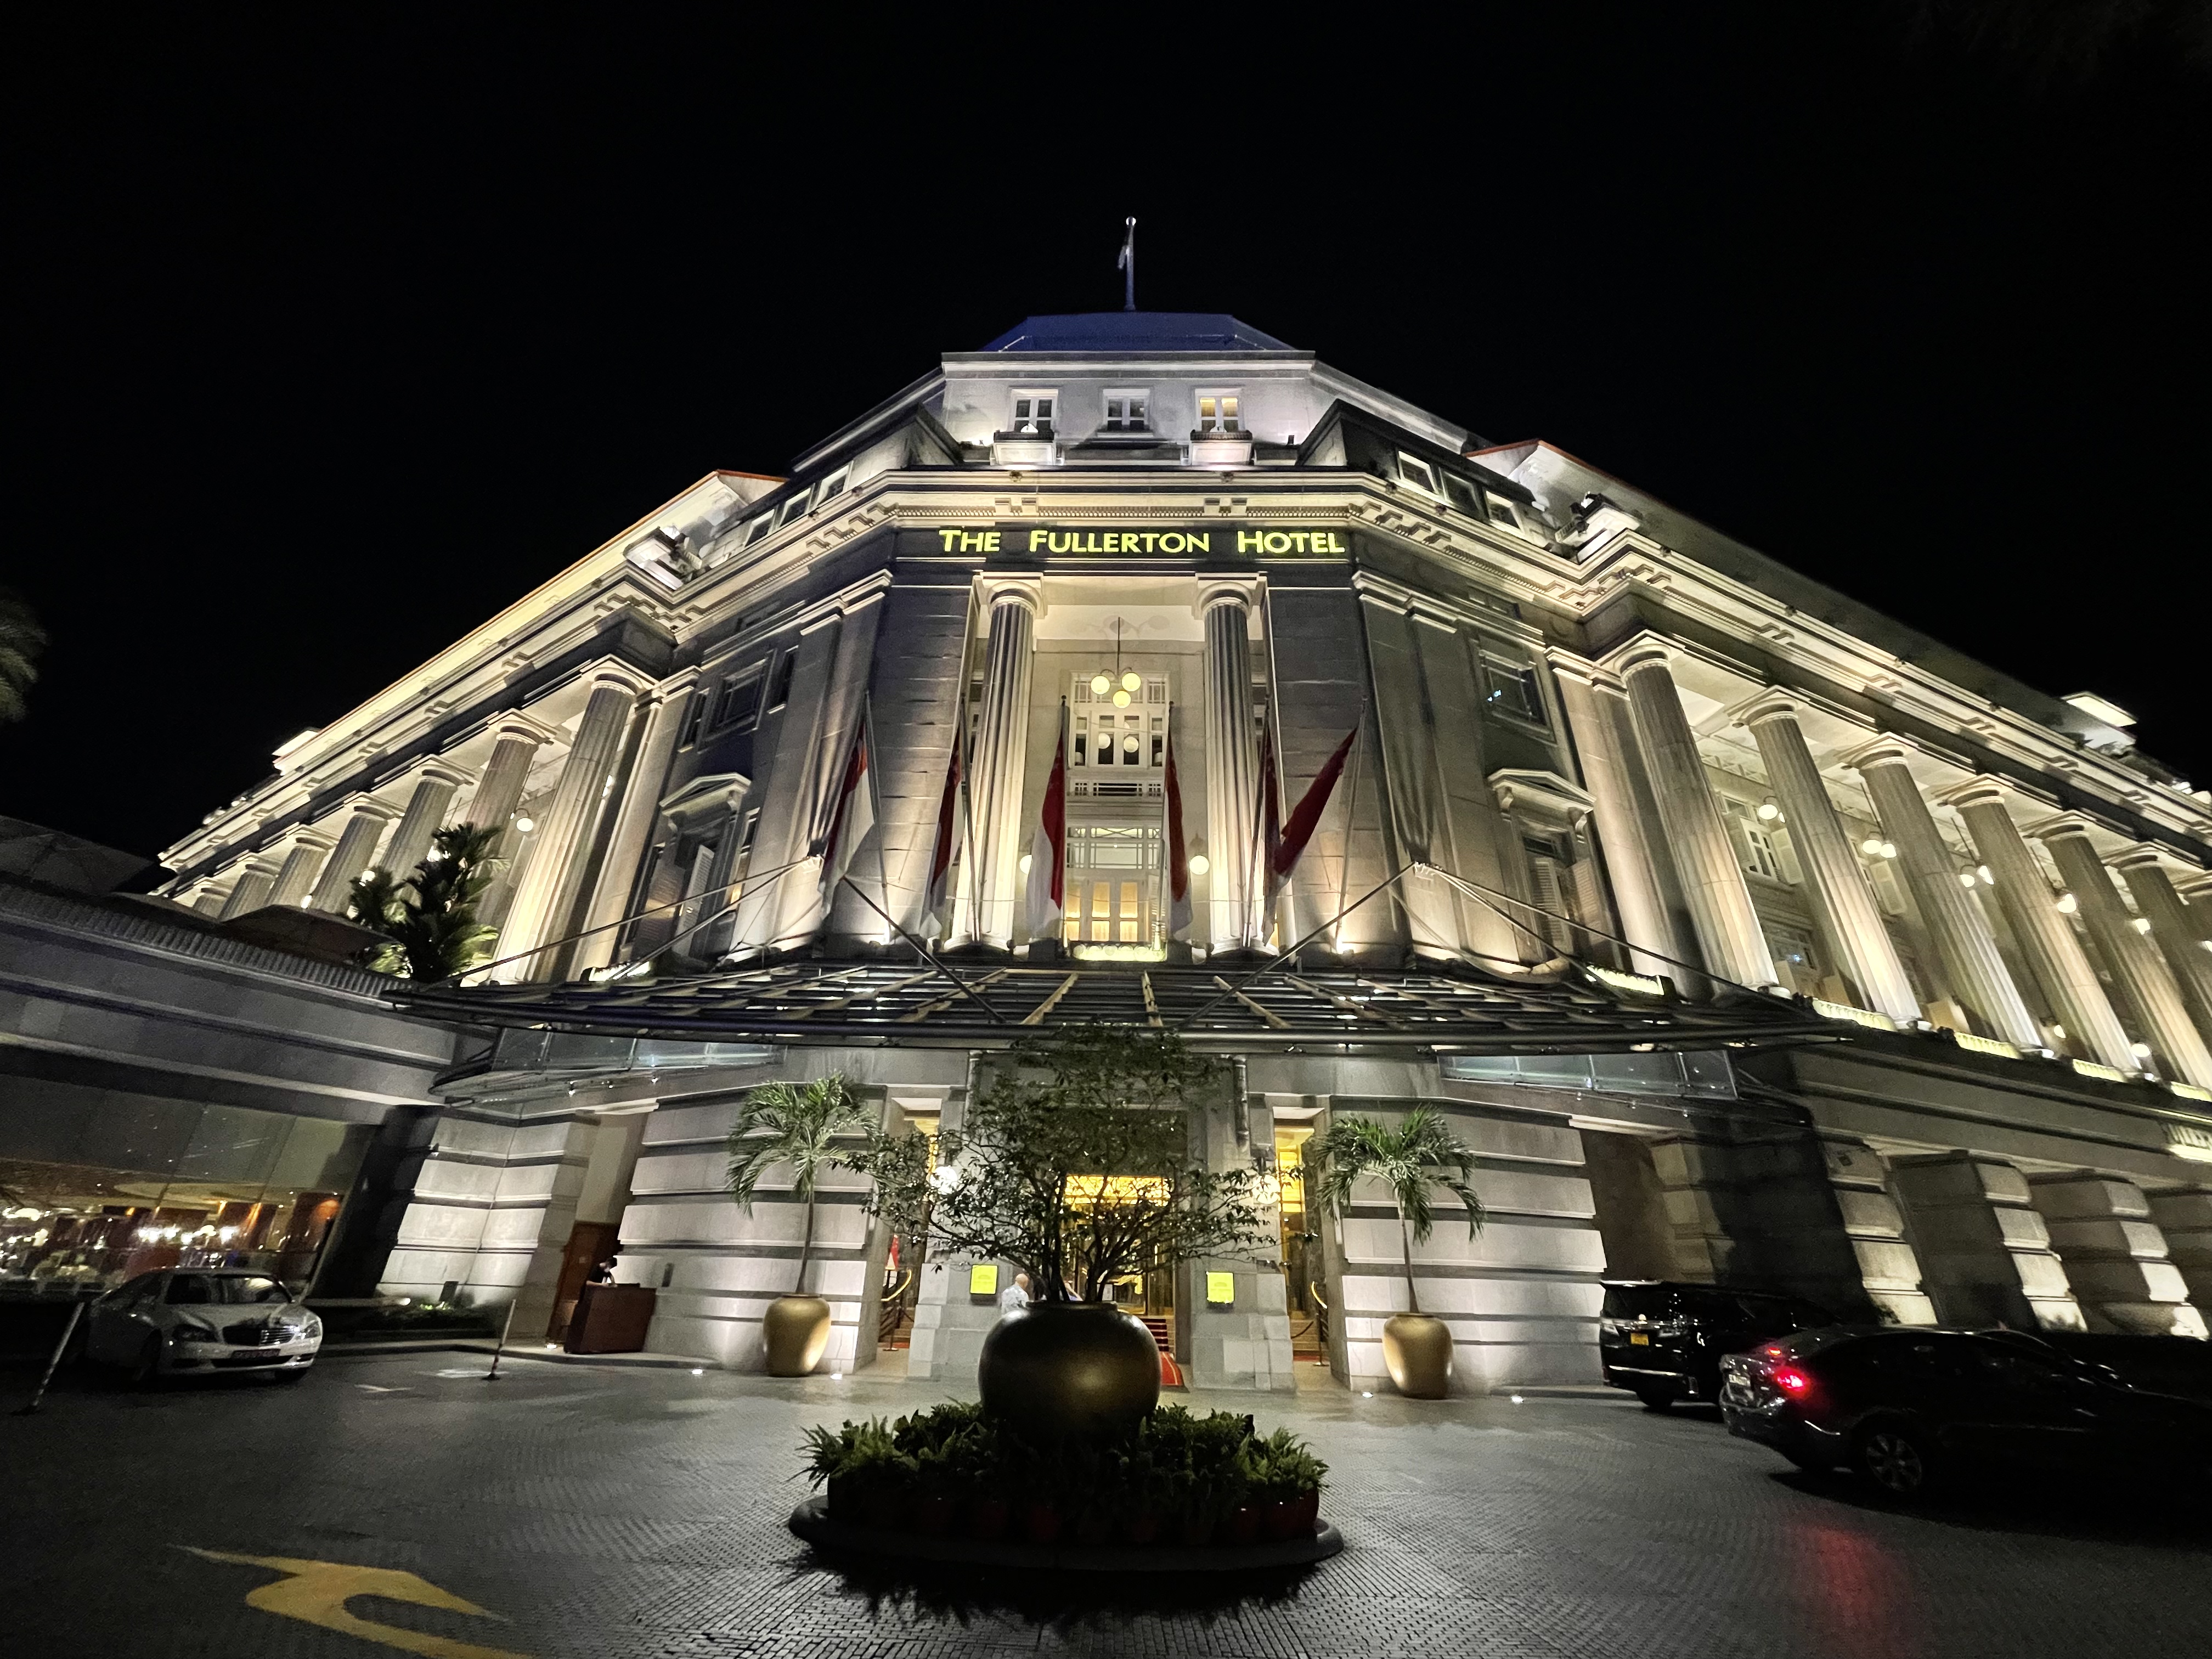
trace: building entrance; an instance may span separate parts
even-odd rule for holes
[[[1064,937],[1067,942],[1155,947],[1163,945],[1164,920],[1160,908],[1161,831],[1158,824],[1078,823],[1070,826],[1067,842]]]

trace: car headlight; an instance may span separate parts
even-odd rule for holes
[[[170,1340],[176,1343],[189,1342],[218,1343],[221,1340],[216,1330],[188,1322],[181,1322],[172,1330]]]

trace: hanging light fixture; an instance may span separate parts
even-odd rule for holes
[[[1094,696],[1103,698],[1109,696],[1114,707],[1125,708],[1130,706],[1133,694],[1140,689],[1143,683],[1141,675],[1133,670],[1124,670],[1121,660],[1121,633],[1124,620],[1118,617],[1114,619],[1115,649],[1115,666],[1110,673],[1103,669],[1092,677],[1090,683]]]
[[[1762,822],[1771,823],[1777,822],[1783,817],[1778,805],[1770,798],[1757,807],[1757,816]]]

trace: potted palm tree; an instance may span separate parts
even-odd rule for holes
[[[1440,1188],[1457,1197],[1466,1207],[1471,1239],[1482,1224],[1483,1207],[1471,1186],[1475,1153],[1452,1135],[1443,1118],[1425,1107],[1408,1113],[1395,1127],[1361,1115],[1339,1116],[1308,1150],[1307,1162],[1321,1170],[1316,1189],[1321,1203],[1340,1218],[1360,1179],[1371,1176],[1390,1192],[1399,1219],[1409,1310],[1386,1322],[1382,1340],[1385,1364],[1399,1392],[1415,1398],[1442,1398],[1447,1393],[1451,1353],[1450,1331],[1442,1321],[1419,1312],[1411,1255],[1412,1242],[1426,1242],[1434,1229],[1431,1189]]]
[[[771,1167],[787,1164],[792,1171],[793,1193],[805,1205],[803,1236],[793,1293],[771,1302],[763,1319],[767,1369],[770,1375],[786,1376],[808,1375],[821,1359],[830,1338],[830,1310],[826,1300],[806,1293],[806,1274],[811,1251],[818,1182],[824,1169],[840,1159],[839,1139],[862,1136],[875,1127],[875,1114],[854,1097],[844,1079],[836,1075],[800,1083],[778,1081],[752,1090],[741,1107],[728,1140],[728,1181],[732,1195],[749,1217],[760,1181]]]

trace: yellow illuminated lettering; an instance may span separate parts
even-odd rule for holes
[[[1290,537],[1284,532],[1266,532],[1263,541],[1264,549],[1267,553],[1277,554],[1287,552],[1290,549]]]
[[[957,529],[941,529],[939,532],[943,539],[943,550],[949,551],[954,550],[962,532]]]
[[[1188,532],[1184,538],[1188,550],[1194,552],[1210,552],[1210,532]]]
[[[1263,538],[1260,532],[1238,532],[1237,550],[1239,554],[1261,551]]]
[[[1033,530],[1029,534],[1028,550],[1033,553],[1046,544],[1048,532],[1042,530]]]
[[[996,530],[983,533],[983,551],[994,553],[1000,551],[1001,532]]]

